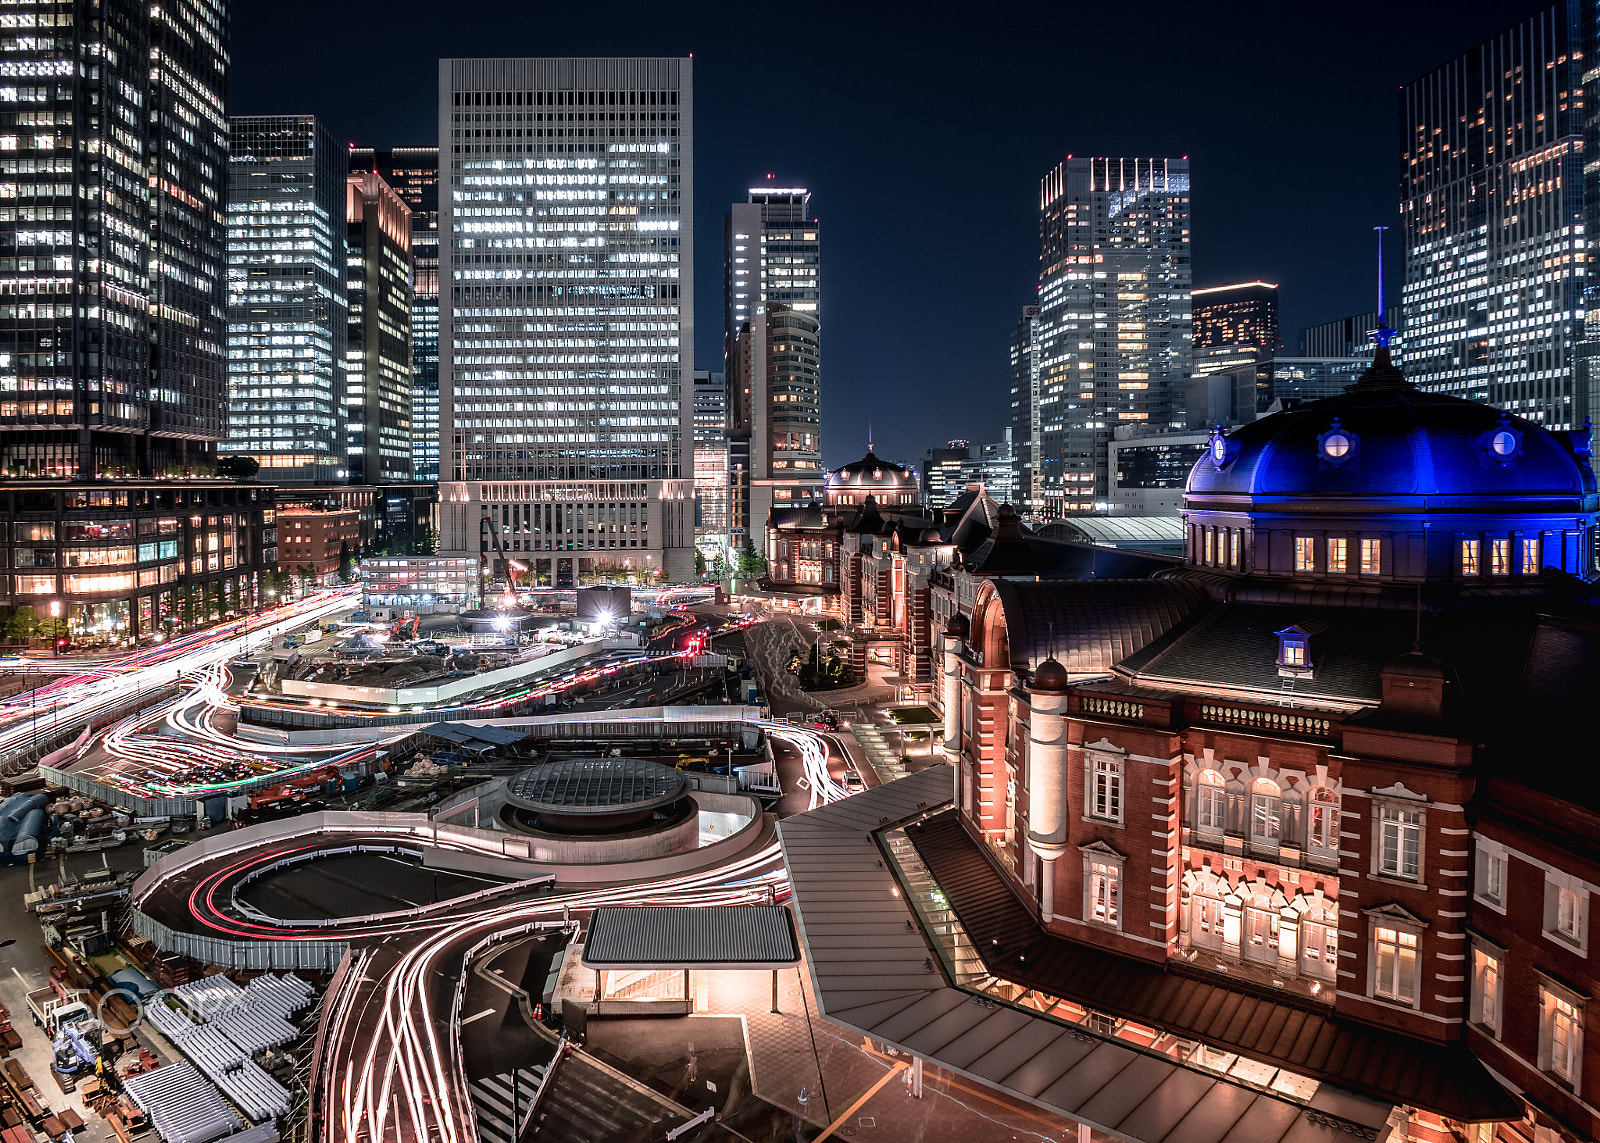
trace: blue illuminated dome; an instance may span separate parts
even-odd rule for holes
[[[1481,568],[1493,556],[1497,575],[1513,561],[1526,572],[1552,566],[1583,575],[1597,500],[1588,429],[1557,433],[1479,402],[1416,390],[1380,349],[1372,368],[1344,394],[1253,421],[1228,433],[1218,431],[1188,478],[1185,501],[1191,563],[1239,574],[1314,576],[1348,574],[1376,579],[1459,579],[1463,568]],[[1537,548],[1523,553],[1529,538]]]

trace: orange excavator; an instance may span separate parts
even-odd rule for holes
[[[388,639],[392,641],[407,638],[413,640],[417,638],[420,627],[420,615],[398,621],[388,630]],[[409,637],[404,633],[409,626],[410,633]]]

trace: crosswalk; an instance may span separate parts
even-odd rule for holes
[[[516,1143],[518,1127],[525,1116],[548,1065],[542,1064],[531,1068],[518,1068],[513,1072],[481,1078],[470,1082],[469,1089],[478,1124],[478,1138],[486,1143]]]

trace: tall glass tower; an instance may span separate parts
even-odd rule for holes
[[[342,483],[348,476],[345,429],[347,312],[345,228],[347,165],[344,149],[312,115],[232,117],[228,201],[229,422],[224,451],[252,456],[262,465],[262,478],[276,482]]]
[[[93,8],[45,0],[6,16],[10,27],[24,30],[0,40],[0,164],[6,208],[0,218],[0,296],[0,471],[6,475],[85,479],[193,475],[208,471],[224,427],[222,174],[227,152],[225,103],[228,11],[224,0],[195,0],[174,6],[106,0]]]
[[[810,192],[803,188],[752,188],[745,202],[733,204],[725,218],[725,344],[731,469],[732,539],[737,548],[748,540],[757,551],[765,550],[765,529],[771,508],[820,503],[823,483],[820,441],[820,232],[818,220],[810,214]]]
[[[1012,341],[1013,415],[1017,447],[1023,458],[1020,493],[1032,517],[1048,520],[1067,513],[1091,511],[1108,502],[1107,447],[1119,426],[1183,427],[1184,385],[1191,363],[1190,177],[1187,159],[1068,158],[1042,179],[1040,200],[1041,268],[1037,317],[1025,316]]]
[[[1557,2],[1401,88],[1401,228],[1404,244],[1404,287],[1400,326],[1404,335],[1406,374],[1417,386],[1491,404],[1550,427],[1574,428],[1590,416],[1600,420],[1600,386],[1581,365],[1600,336],[1592,266],[1596,202],[1600,179],[1584,169],[1600,139],[1587,45],[1594,43],[1595,5]]]
[[[693,153],[691,64],[687,58],[637,59],[445,59],[440,66],[441,193],[440,206],[441,551],[523,563],[542,579],[563,585],[584,577],[686,580],[693,575],[694,509],[692,369],[685,359],[693,344]]]
[[[412,420],[413,378],[411,360],[412,277],[413,269],[410,244],[412,225],[409,207],[378,173],[370,171],[349,175],[347,185],[347,293],[348,297],[347,384],[348,459],[351,483],[367,484],[409,482],[412,478]]]
[[[439,149],[435,146],[403,146],[385,150],[353,146],[350,150],[351,172],[376,171],[412,210],[411,248],[413,260],[412,343],[412,453],[414,480],[435,483],[439,477],[439,383],[438,379],[439,279],[438,201]]]

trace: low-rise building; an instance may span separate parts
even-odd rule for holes
[[[388,619],[391,611],[410,611],[417,614],[454,613],[478,606],[480,579],[480,561],[469,557],[418,556],[414,557],[379,557],[365,561],[362,568],[363,605],[377,619]]]
[[[350,508],[321,510],[303,507],[289,507],[277,512],[280,565],[284,570],[297,573],[306,568],[318,579],[324,579],[338,572],[342,550],[353,558],[360,549],[360,527],[357,510]]]

